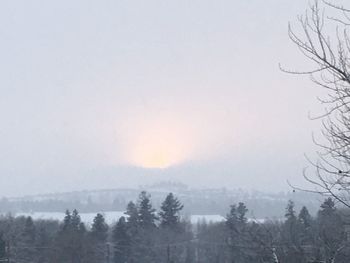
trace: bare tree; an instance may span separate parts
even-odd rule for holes
[[[316,160],[308,159],[315,169],[315,173],[311,174],[304,172],[304,178],[314,186],[307,191],[315,192],[331,196],[335,199],[350,208],[350,86],[350,38],[349,34],[350,24],[350,10],[342,5],[324,0],[322,1],[316,1],[310,6],[305,15],[298,17],[300,33],[289,25],[289,37],[308,60],[312,61],[314,66],[311,70],[299,71],[283,70],[289,73],[296,74],[304,74],[309,75],[312,81],[323,88],[327,91],[327,96],[318,99],[325,107],[325,113],[316,117],[322,120],[322,137],[325,137],[321,141],[314,138],[315,143],[319,146]]]

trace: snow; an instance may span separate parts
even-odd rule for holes
[[[64,213],[56,212],[34,212],[32,213],[16,213],[15,216],[30,216],[34,219],[59,220],[63,220],[63,219],[65,215]],[[196,223],[204,221],[208,223],[211,222],[220,222],[225,220],[224,216],[218,215],[191,215],[190,218],[191,223],[196,224]],[[100,213],[104,215],[105,219],[108,224],[112,224],[116,222],[121,216],[125,216],[124,211],[110,211],[106,212]],[[93,220],[96,215],[96,213],[79,213],[80,216],[82,221],[87,224],[92,224]]]

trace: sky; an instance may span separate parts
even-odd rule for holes
[[[287,180],[303,185],[302,171],[308,164],[303,154],[313,154],[312,132],[319,132],[320,124],[309,120],[308,115],[322,110],[315,99],[320,91],[307,77],[286,74],[279,69],[279,63],[288,68],[308,69],[308,63],[288,38],[288,21],[298,30],[297,15],[302,14],[308,6],[307,0],[179,0],[175,1],[161,0],[48,1],[4,0],[0,5],[0,195],[8,196],[90,189],[133,187],[158,181],[179,181],[194,187],[222,187],[279,191],[289,190]]]

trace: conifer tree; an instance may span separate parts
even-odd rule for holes
[[[170,192],[166,197],[164,201],[162,202],[159,214],[160,222],[160,237],[162,244],[168,244],[166,250],[161,250],[157,252],[158,258],[160,255],[160,260],[166,258],[168,262],[181,262],[186,259],[183,255],[188,252],[185,247],[181,247],[171,246],[170,244],[183,241],[182,240],[187,237],[186,233],[185,224],[180,222],[180,217],[179,213],[184,207],[178,199]]]
[[[36,253],[35,248],[35,241],[36,229],[32,218],[30,216],[25,219],[24,227],[19,241],[19,246],[22,248],[17,251],[17,262],[22,263],[26,262],[31,263],[35,261],[35,257]]]
[[[25,224],[23,232],[23,237],[24,235],[25,241],[29,244],[33,244],[35,241],[35,236],[36,230],[32,217],[31,218],[30,216],[26,218]]]
[[[295,209],[295,205],[293,201],[289,200],[286,208],[285,217],[285,221],[282,227],[282,242],[286,246],[284,250],[286,251],[285,257],[292,263],[298,263],[306,261],[304,260],[305,253],[302,247],[301,236],[299,224]]]
[[[122,258],[127,256],[128,260],[131,262],[137,262],[140,255],[138,252],[139,248],[139,244],[140,244],[142,240],[141,235],[141,230],[139,222],[139,212],[138,208],[135,203],[131,201],[128,203],[125,214],[127,218],[121,217],[114,229],[118,234],[115,236],[117,244],[120,243],[127,243],[122,246],[118,245],[115,253],[121,254]],[[122,233],[119,235],[119,231]],[[118,225],[118,230],[116,229]]]
[[[152,207],[151,201],[150,199],[150,195],[148,194],[144,191],[142,191],[139,196],[138,204],[139,222],[140,227],[145,228],[143,229],[151,228],[156,226],[156,220],[158,219],[155,213],[156,210]]]
[[[52,251],[56,248],[50,249],[40,249],[46,247],[52,247],[52,240],[49,235],[47,230],[42,221],[39,225],[37,228],[36,240],[35,245],[39,248],[37,251],[37,263],[45,263],[49,261],[51,257],[54,252]]]
[[[123,263],[128,262],[128,260],[131,256],[131,238],[129,235],[128,230],[128,226],[125,217],[122,216],[118,221],[114,227],[113,230],[112,234],[112,238],[114,246],[114,263]]]
[[[134,255],[139,255],[139,254],[143,255],[143,263],[151,263],[156,262],[156,258],[157,254],[154,247],[152,248],[156,241],[157,233],[158,227],[157,229],[156,220],[158,219],[156,215],[156,211],[152,206],[149,193],[148,195],[145,191],[142,191],[139,196],[138,203],[138,223],[139,227],[137,231],[137,235],[133,238],[133,242],[136,246]]]
[[[248,210],[243,202],[240,202],[237,208],[238,221],[242,224],[245,225],[243,224],[247,223],[246,212],[247,214]]]
[[[63,220],[62,230],[64,231],[69,229],[71,226],[71,222],[72,218],[71,214],[69,210],[66,210],[64,219]]]
[[[331,198],[327,198],[322,204],[320,209],[318,213],[318,237],[321,242],[320,247],[321,245],[323,251],[324,257],[328,262],[332,262],[336,255],[340,248],[344,246],[345,238],[342,220],[337,210],[334,202]]]
[[[161,206],[161,211],[159,212],[160,222],[161,220],[160,225],[163,227],[174,229],[178,228],[180,221],[179,213],[183,208],[184,207],[178,199],[171,193],[169,193],[166,198],[163,202]]]
[[[74,230],[79,230],[81,226],[81,218],[77,210],[75,209],[74,209],[71,216],[71,226],[73,229]]]
[[[319,211],[319,215],[322,219],[324,217],[333,216],[335,214],[336,210],[335,204],[332,198],[328,198],[321,204],[320,208],[321,208]]]
[[[58,255],[59,259],[64,262],[71,263],[81,263],[85,262],[84,259],[85,242],[86,234],[86,229],[85,225],[81,220],[80,215],[76,209],[71,213],[67,210],[61,229],[58,234],[57,246],[60,251]]]
[[[310,228],[312,223],[312,218],[308,210],[305,206],[303,206],[299,213],[298,218],[298,220],[300,224],[303,228],[305,230]]]
[[[139,223],[139,214],[138,209],[134,202],[133,203],[132,201],[128,203],[127,208],[125,213],[127,216],[128,227],[131,228],[135,229],[138,227]]]
[[[103,215],[99,213],[98,213],[94,219],[93,222],[91,229],[91,233],[92,237],[100,242],[106,242],[108,235],[108,226]]]
[[[108,226],[103,215],[99,213],[98,212],[93,221],[90,234],[91,239],[89,241],[87,245],[93,246],[89,249],[92,253],[93,260],[92,261],[97,263],[102,262],[106,260],[108,251],[107,250],[107,246],[108,230]]]
[[[305,206],[303,206],[298,215],[298,223],[300,235],[300,241],[302,245],[312,245],[315,235],[314,236],[312,232],[316,229],[312,229],[313,220],[308,210]]]
[[[225,224],[229,231],[227,233],[227,243],[230,250],[230,257],[232,261],[236,260],[239,262],[246,262],[248,256],[249,251],[245,251],[239,247],[246,245],[246,227],[247,219],[245,215],[248,211],[244,203],[239,203],[238,208],[236,204],[231,205],[230,211],[227,215]]]
[[[230,206],[230,212],[227,214],[226,219],[226,225],[229,229],[229,230],[237,232],[237,229],[236,229],[238,221],[237,206],[234,204]]]
[[[288,221],[294,222],[296,219],[296,214],[295,209],[294,211],[295,206],[294,202],[291,200],[289,200],[287,205],[286,210],[285,217],[287,221],[290,220]]]

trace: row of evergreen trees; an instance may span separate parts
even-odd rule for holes
[[[199,225],[198,236],[199,257],[198,262],[226,262],[251,263],[255,262],[312,263],[322,262],[327,263],[344,263],[349,262],[350,254],[349,225],[350,215],[347,210],[337,209],[334,202],[331,198],[327,198],[321,205],[316,217],[312,217],[305,206],[297,213],[293,202],[290,200],[287,206],[284,220],[265,220],[261,222],[246,219],[247,208],[242,202],[237,206],[232,204],[230,212],[223,223],[207,224],[206,223]]]
[[[153,208],[150,200],[150,196],[145,192],[141,192],[137,204],[131,202],[128,204],[126,214],[128,219],[121,217],[115,226],[112,232],[112,241],[114,248],[114,263],[137,262],[186,262],[186,252],[182,246],[175,247],[173,244],[187,242],[192,239],[192,234],[190,230],[189,224],[180,220],[179,212],[183,209],[183,205],[171,192],[166,198],[162,204],[159,213]]]
[[[179,212],[183,209],[183,205],[172,193],[168,194],[162,205],[159,214],[152,206],[149,194],[142,191],[136,203],[131,202],[127,205],[126,216],[119,218],[118,222],[110,229],[102,214],[98,213],[89,228],[83,223],[77,210],[71,212],[67,210],[62,223],[52,220],[39,220],[35,221],[30,217],[16,217],[8,216],[0,218],[0,259],[7,259],[11,262],[42,263],[53,262],[75,263],[150,262],[165,262],[164,257],[169,262],[180,260],[177,249],[170,248],[173,242],[190,240],[192,236],[190,229],[190,224],[180,220]]]
[[[63,221],[59,222],[52,220],[37,220],[33,221],[31,217],[14,217],[8,216],[0,218],[0,258],[19,263],[135,263],[193,262],[212,263],[231,263],[282,262],[286,263],[321,262],[348,262],[350,248],[350,244],[347,238],[347,211],[337,209],[333,201],[329,198],[322,204],[316,217],[311,216],[305,206],[297,213],[294,207],[294,203],[290,201],[287,206],[284,220],[265,220],[261,222],[249,220],[246,215],[248,210],[244,203],[233,204],[230,208],[225,221],[216,223],[201,222],[194,226],[188,221],[179,216],[183,206],[180,201],[171,193],[167,195],[158,212],[152,206],[150,196],[145,192],[141,192],[136,203],[131,202],[127,205],[125,216],[121,217],[115,224],[109,227],[102,214],[97,214],[91,226],[87,226],[82,222],[77,209],[71,212],[67,211]]]

